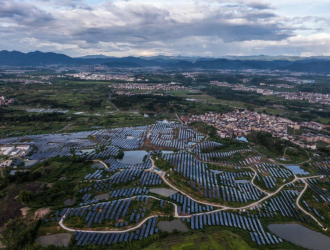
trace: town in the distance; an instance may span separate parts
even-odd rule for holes
[[[330,69],[326,67],[317,68],[310,66],[315,63],[328,65],[330,59],[322,58],[240,58],[233,60],[229,58],[133,57],[119,58],[113,57],[71,58],[60,54],[36,52],[27,53],[0,51],[0,249],[161,249],[326,249],[330,241]]]

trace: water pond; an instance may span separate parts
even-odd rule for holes
[[[136,164],[143,163],[143,159],[145,155],[149,155],[147,154],[149,153],[143,150],[136,150],[134,151],[124,151],[124,155],[122,159],[118,159],[119,162],[127,164]]]
[[[187,227],[183,223],[181,220],[175,219],[177,220],[167,221],[160,221],[157,225],[160,230],[165,231],[170,233],[174,230],[176,229],[176,230],[184,232],[188,231]]]
[[[94,199],[104,200],[108,200],[109,198],[109,193],[105,193],[101,194],[94,196]]]
[[[286,165],[285,167],[291,170],[293,173],[303,175],[308,175],[311,174],[300,167],[301,166],[295,165]]]
[[[73,198],[68,198],[70,199],[66,199],[64,202],[64,205],[69,206],[71,206],[75,204],[75,199]]]
[[[163,188],[152,188],[154,189],[150,189],[148,190],[152,193],[155,193],[159,195],[161,195],[165,197],[168,197],[178,192],[176,191],[171,189]]]
[[[248,144],[248,139],[247,141],[246,137],[242,137],[244,136],[240,137],[235,138],[240,141],[247,142]]]
[[[330,243],[330,237],[327,236],[312,230],[299,224],[272,224],[268,226],[269,230],[278,236],[297,245],[304,247],[308,249],[320,250],[329,249]]]
[[[96,169],[104,169],[105,168],[103,164],[99,163],[96,163],[92,165],[91,168]]]
[[[55,234],[51,235],[41,236],[36,239],[36,242],[42,246],[46,246],[53,245],[58,246],[67,247],[70,241],[71,235],[70,233],[63,233],[59,234]]]

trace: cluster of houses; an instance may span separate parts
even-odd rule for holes
[[[261,88],[249,87],[242,84],[230,84],[226,82],[212,81],[210,81],[210,84],[222,87],[229,87],[233,89],[233,90],[240,91],[252,92],[256,92],[263,95],[273,95],[274,93],[274,91],[270,89]]]
[[[287,100],[306,100],[310,103],[316,103],[324,105],[330,105],[330,94],[313,93],[309,92],[281,92],[279,95]]]
[[[315,142],[320,142],[318,141],[324,142],[330,144],[330,136],[328,135],[322,134],[306,133],[304,134],[302,134],[301,139],[305,141],[310,143]]]
[[[275,94],[286,99],[287,100],[308,100],[308,102],[313,103],[317,103],[323,105],[330,105],[330,94],[315,93],[307,92],[275,92],[271,89],[263,88],[259,88],[246,86],[242,84],[230,84],[226,82],[212,81],[210,81],[210,84],[222,87],[229,87],[233,89],[234,90],[238,91],[257,92],[258,94],[267,95],[275,95]],[[279,88],[293,88],[293,86],[285,84],[277,84],[275,85],[273,84],[269,86],[275,86]],[[266,85],[261,83],[260,85]]]
[[[194,122],[203,122],[216,128],[218,136],[222,138],[230,137],[228,138],[246,136],[254,131],[259,132],[259,131],[271,133],[273,137],[277,137],[282,139],[289,140],[302,147],[317,148],[313,145],[306,145],[301,140],[297,140],[294,136],[288,134],[288,127],[297,130],[303,127],[319,130],[322,130],[323,125],[315,122],[308,122],[298,123],[286,118],[264,114],[246,110],[242,111],[236,110],[236,111],[224,114],[214,113],[206,113],[202,115],[192,115],[188,117],[181,117],[184,122],[188,124]],[[320,139],[328,143],[330,137],[324,136]],[[302,136],[302,140],[309,142],[314,142],[317,140],[305,140],[306,137]]]
[[[10,83],[14,83],[31,84],[51,84],[50,82],[46,82],[38,80],[31,79],[19,78],[15,78],[11,79],[0,79],[0,81]]]
[[[134,77],[132,75],[128,74],[108,74],[96,73],[84,72],[80,72],[82,73],[70,74],[65,74],[68,76],[85,80],[100,80],[104,81],[113,80],[118,80],[127,81],[129,82],[134,81]]]
[[[14,99],[8,99],[4,96],[0,96],[0,106],[8,106],[14,102]]]
[[[118,89],[135,90],[177,90],[186,89],[186,87],[182,86],[181,86],[177,83],[176,83],[172,82],[174,83],[163,84],[165,83],[159,84],[147,84],[133,83],[117,84],[109,85],[110,88]]]

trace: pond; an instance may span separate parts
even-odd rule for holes
[[[80,154],[88,154],[96,152],[95,151],[95,149],[83,149],[79,150],[78,152],[79,155],[79,151],[80,151]]]
[[[109,198],[109,193],[105,193],[101,194],[94,196],[94,199],[104,200],[108,200]]]
[[[247,141],[246,137],[242,137],[244,136],[240,137],[236,137],[236,139],[240,141],[247,142],[248,144],[248,139]]]
[[[278,236],[286,240],[298,245],[309,249],[320,250],[329,249],[330,241],[330,237],[326,236],[322,234],[312,230],[299,224],[272,224],[268,226],[269,230]]]
[[[70,199],[66,199],[64,202],[64,205],[69,206],[71,206],[75,204],[75,199],[73,198],[68,198]]]
[[[143,150],[137,150],[135,151],[124,151],[124,155],[122,159],[118,159],[119,162],[127,164],[136,164],[143,163],[143,159],[145,155],[149,155],[147,154],[149,153]]]
[[[187,232],[188,230],[184,223],[180,220],[176,219],[177,220],[167,221],[160,221],[157,225],[160,230],[165,231],[170,233],[174,230],[176,229],[176,230],[184,232]]]
[[[149,189],[150,192],[155,193],[159,195],[161,195],[165,197],[168,197],[178,192],[176,191],[171,189],[163,188],[152,188],[154,189]]]
[[[53,245],[58,246],[67,247],[70,241],[71,235],[70,233],[60,233],[62,234],[57,234],[51,235],[41,236],[36,239],[36,242],[42,246],[46,246]]]
[[[305,175],[309,175],[310,173],[301,168],[300,166],[296,165],[286,165],[285,167],[289,169],[295,174]]]
[[[96,163],[92,165],[91,168],[96,169],[104,169],[105,168],[103,164],[99,163]]]

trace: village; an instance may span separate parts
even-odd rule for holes
[[[227,87],[231,88],[236,91],[256,92],[259,94],[266,95],[264,96],[273,95],[277,95],[287,100],[306,100],[310,103],[315,103],[329,106],[330,104],[330,95],[328,94],[317,93],[307,92],[278,92],[271,89],[263,88],[258,88],[254,86],[246,86],[242,84],[230,84],[226,82],[212,81],[209,83],[212,85],[223,87]],[[294,87],[286,84],[272,84],[268,86],[279,88],[292,88]],[[260,82],[260,86],[265,86],[265,84],[261,83]]]
[[[158,84],[144,84],[130,83],[111,85],[109,85],[110,88],[117,89],[136,90],[175,90],[188,89],[185,87],[180,85],[179,83],[171,82],[172,83],[164,84],[166,83]]]
[[[306,128],[319,131],[323,130],[323,125],[319,123],[311,121],[312,122],[295,122],[289,119],[248,110],[241,111],[237,110],[233,112],[224,114],[214,113],[206,113],[202,115],[192,115],[188,117],[180,117],[186,124],[190,124],[194,122],[203,122],[216,128],[218,136],[222,138],[243,137],[248,135],[252,132],[264,132],[271,133],[273,137],[277,137],[285,140],[289,140],[294,143],[302,147],[316,149],[316,145],[310,143],[320,141],[327,143],[330,143],[330,136],[319,133],[315,135],[312,133],[304,134],[298,139],[288,133],[288,129],[298,130],[302,128]]]

